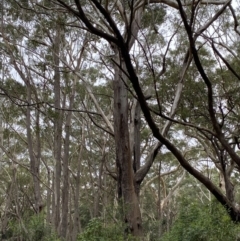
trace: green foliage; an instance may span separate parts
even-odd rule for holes
[[[60,241],[52,230],[51,227],[46,224],[44,216],[40,214],[41,215],[34,215],[29,217],[25,217],[23,220],[15,221],[10,224],[10,228],[12,235],[12,237],[17,237],[19,241],[20,240],[31,241]]]
[[[165,15],[166,15],[166,11],[164,7],[154,5],[154,6],[149,5],[149,6],[146,7],[142,20],[142,24],[144,28],[151,27],[155,24],[159,25],[163,23]]]
[[[166,234],[162,240],[163,241],[233,241],[237,240],[237,237],[240,230],[239,226],[231,221],[229,216],[226,210],[216,201],[209,202],[208,204],[204,204],[197,202],[191,202],[188,200],[183,200],[180,206],[180,210],[176,220],[174,224],[169,233]]]
[[[91,216],[88,205],[81,205],[79,208],[80,215],[80,219],[81,225],[83,228],[87,227],[88,224],[91,219]],[[90,203],[91,205],[91,202]]]
[[[118,241],[136,241],[136,238],[133,237],[129,235],[127,237],[122,234],[122,229],[121,225],[116,226],[112,224],[108,225],[104,225],[102,221],[99,219],[95,218],[91,220],[90,221],[82,234],[80,234],[77,240],[80,241],[113,241],[111,240]]]

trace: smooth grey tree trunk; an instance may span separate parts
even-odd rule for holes
[[[114,128],[116,151],[116,159],[118,174],[118,193],[120,198],[122,198],[124,215],[124,218],[126,226],[126,232],[133,234],[135,236],[142,236],[142,222],[140,210],[137,195],[135,191],[134,184],[134,176],[133,169],[132,156],[130,150],[130,144],[128,122],[128,91],[122,80],[126,79],[123,73],[118,66],[115,66],[115,75],[113,83],[114,95]]]

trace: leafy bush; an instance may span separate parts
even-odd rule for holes
[[[90,221],[82,234],[79,235],[78,240],[79,241],[127,241],[135,241],[137,240],[133,238],[135,237],[129,236],[125,237],[122,233],[122,229],[121,225],[117,227],[117,226],[112,224],[105,226],[103,224],[100,219],[95,218],[91,220]]]
[[[18,222],[17,221],[13,222],[10,224],[10,228],[12,233],[12,237],[28,241],[60,241],[52,230],[50,226],[46,225],[45,219],[43,215],[39,214],[41,215],[33,215],[29,217],[26,217],[22,220]]]
[[[189,203],[189,199],[188,201],[184,200],[180,207],[180,211],[178,216],[169,233],[165,234],[162,241],[236,241],[240,231],[239,225],[232,222],[226,210],[220,204],[215,201],[209,203],[204,205],[200,203],[196,202]]]

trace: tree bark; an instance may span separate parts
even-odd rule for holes
[[[142,222],[140,210],[137,195],[134,188],[134,183],[131,153],[130,150],[130,145],[128,123],[128,91],[125,86],[123,80],[126,79],[123,73],[118,66],[115,65],[115,75],[113,83],[114,95],[114,131],[115,135],[116,155],[116,159],[118,174],[118,193],[123,202],[124,216],[125,221],[126,225],[126,232],[133,234],[135,236],[142,236]],[[121,64],[119,60],[119,64]]]
[[[77,236],[80,231],[81,231],[81,227],[80,214],[79,208],[80,190],[80,184],[81,167],[81,163],[83,156],[83,150],[85,143],[85,125],[83,121],[82,127],[82,131],[81,138],[82,144],[80,144],[78,157],[77,162],[77,168],[76,173],[77,171],[76,178],[76,184],[75,188],[76,190],[74,198],[74,209],[73,224],[72,239],[75,240],[77,239]]]
[[[59,68],[60,62],[59,58],[61,39],[61,33],[60,26],[57,26],[57,28],[53,49],[54,72],[54,102],[55,112],[56,114],[54,120],[54,157],[55,161],[54,180],[54,184],[53,207],[53,221],[55,229],[60,233],[60,210],[61,188],[61,175],[62,171],[61,162],[62,137],[62,114],[60,108],[60,72]]]
[[[29,106],[27,107],[26,120],[27,136],[28,146],[28,150],[30,158],[30,168],[33,179],[34,191],[34,197],[35,201],[34,204],[35,212],[38,213],[40,212],[43,204],[42,203],[41,197],[40,178],[39,172],[40,162],[39,158],[40,154],[39,152],[36,158],[34,151],[34,141],[32,136],[31,123],[31,110]],[[31,88],[32,88],[29,82],[29,81],[25,84],[27,84],[27,95],[28,103],[31,104]],[[36,123],[39,124],[39,114],[38,112],[36,119],[37,117]],[[39,140],[37,140],[38,145],[39,144]],[[39,137],[38,135],[37,138]]]
[[[72,113],[70,110],[67,114],[65,128],[65,137],[64,146],[63,167],[63,178],[62,199],[62,207],[61,228],[61,237],[67,238],[68,223],[68,219],[69,213],[68,215],[69,205],[69,159],[70,139],[71,123]],[[72,108],[75,95],[75,84],[74,82],[72,89],[73,87],[72,93],[70,97],[69,104],[69,109],[71,110]]]

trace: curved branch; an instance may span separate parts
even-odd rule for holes
[[[199,58],[192,32],[191,28],[188,23],[186,17],[181,1],[177,0],[179,7],[180,14],[184,23],[185,28],[189,39],[190,45],[195,63],[198,70],[207,87],[208,93],[208,109],[212,124],[217,134],[218,139],[227,151],[232,159],[240,166],[240,158],[229,145],[225,139],[215,115],[215,111],[213,107],[213,91],[212,84],[205,72]],[[226,197],[226,196],[222,194],[220,190],[208,179],[196,170],[190,170],[193,168],[185,166],[189,169],[189,172],[204,184],[212,193],[222,205],[229,209],[229,213],[233,221],[240,221],[240,213]],[[185,162],[185,160],[179,160],[183,158],[179,156],[180,153],[176,153],[179,155],[178,161]],[[175,152],[178,151],[174,146],[170,148]],[[227,1],[227,3],[223,6],[226,8],[231,1]],[[187,163],[182,163],[185,165]],[[223,11],[224,9],[222,9],[222,13]]]
[[[178,9],[179,9],[179,7],[177,1],[173,0],[150,0],[145,2],[154,3],[162,3],[167,5],[173,8]],[[226,0],[202,0],[200,3],[204,5],[210,4],[215,5],[222,5],[226,3]],[[192,1],[184,1],[184,6],[187,6],[192,5]]]
[[[186,171],[184,170],[182,175],[177,182],[172,188],[166,197],[162,200],[161,199],[161,203],[160,206],[161,204],[161,209],[163,209],[163,208],[166,204],[172,197],[179,186],[183,180],[186,174]]]
[[[153,177],[149,180],[148,180],[144,186],[142,188],[142,192],[143,192],[145,188],[158,178],[159,178],[159,174],[157,174],[157,175]],[[179,164],[177,167],[177,168],[174,169],[170,171],[163,173],[161,173],[160,177],[161,177],[172,174],[173,173],[174,173],[179,170],[180,166]]]
[[[204,70],[199,58],[197,50],[195,46],[195,42],[193,36],[193,34],[191,28],[188,23],[180,0],[177,0],[179,4],[179,10],[189,39],[190,45],[195,63],[196,66],[199,72],[207,87],[208,95],[208,110],[214,130],[216,131],[217,136],[219,140],[226,150],[230,156],[234,161],[240,168],[240,158],[231,147],[225,139],[223,134],[221,130],[221,127],[218,122],[215,115],[215,111],[213,106],[214,102],[213,97],[213,91],[212,84]],[[225,7],[221,9],[221,12],[223,12],[231,1],[232,0],[230,0],[223,6]],[[215,16],[214,17],[216,20]]]
[[[239,81],[240,79],[240,75],[237,74],[237,73],[231,66],[228,62],[221,54],[216,48],[214,44],[214,42],[211,43],[213,44],[211,44],[214,51],[220,58],[225,64],[227,67],[233,74],[234,75],[236,76]]]
[[[105,33],[97,28],[96,29],[86,16],[82,8],[79,0],[75,0],[75,3],[77,7],[78,11],[75,10],[68,5],[64,2],[61,0],[57,0],[60,4],[61,5],[67,9],[68,11],[81,20],[86,26],[89,31],[94,34],[98,36],[102,37],[108,41],[117,44],[118,40],[114,37],[106,33]]]

